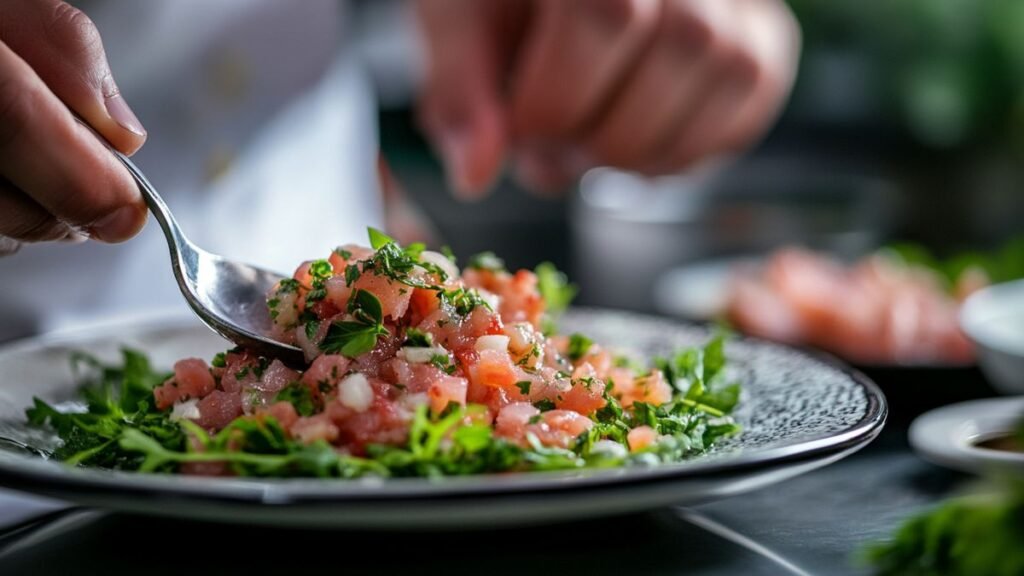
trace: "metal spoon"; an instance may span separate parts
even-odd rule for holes
[[[97,137],[127,169],[136,182],[146,203],[160,225],[169,247],[173,272],[182,295],[195,313],[208,327],[223,337],[262,356],[279,359],[290,366],[299,367],[307,365],[301,349],[274,340],[268,336],[271,332],[271,321],[265,300],[267,293],[283,276],[254,266],[231,261],[201,249],[187,239],[162,198],[144,175],[129,158],[119,152],[104,138],[79,119],[79,123],[94,133]]]

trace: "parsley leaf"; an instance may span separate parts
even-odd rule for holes
[[[566,310],[578,292],[578,288],[574,285],[569,283],[566,275],[549,262],[543,262],[534,269],[538,279],[538,289],[546,304],[547,310],[543,321],[543,332],[550,335],[556,331],[555,318]]]
[[[555,403],[550,399],[542,399],[533,403],[534,406],[542,412],[550,411],[555,409],[556,407]]]
[[[449,290],[439,290],[438,295],[443,307],[444,306],[457,315],[463,317],[468,316],[476,307],[482,306],[491,311],[491,306],[480,294],[476,289],[461,287]]]
[[[275,398],[275,402],[288,402],[292,404],[296,411],[300,416],[311,416],[316,412],[318,407],[315,402],[310,387],[298,382],[293,382],[280,391]]]
[[[336,321],[331,323],[324,341],[319,345],[322,351],[329,354],[339,354],[353,358],[368,352],[375,348],[378,336],[388,334],[387,329],[382,326],[369,325],[358,322]]]
[[[379,299],[369,291],[357,289],[350,299],[348,309],[349,313],[354,317],[356,321],[334,321],[328,329],[325,337],[319,347],[323,352],[331,354],[341,354],[348,357],[355,357],[370,351],[374,349],[377,343],[378,336],[386,336],[390,332],[383,325],[383,319],[382,308]]]
[[[570,336],[568,347],[568,357],[574,362],[581,360],[586,355],[593,344],[593,341],[589,338],[579,333],[575,333]]]
[[[433,336],[431,333],[420,330],[416,328],[408,328],[406,331],[406,338],[402,346],[411,347],[429,348],[433,346]]]
[[[388,244],[398,244],[395,240],[381,231],[371,227],[368,227],[368,234],[372,250],[379,250]]]

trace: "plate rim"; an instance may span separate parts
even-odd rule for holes
[[[879,386],[858,370],[827,354],[796,350],[758,339],[737,335],[737,341],[794,351],[845,375],[863,391],[867,404],[864,415],[853,425],[837,433],[814,437],[797,443],[724,458],[661,465],[650,468],[525,473],[510,475],[483,475],[444,478],[441,482],[420,478],[362,479],[221,479],[76,468],[57,469],[55,463],[28,456],[13,455],[0,461],[0,486],[32,492],[58,495],[85,491],[102,496],[176,498],[224,503],[287,506],[399,503],[421,500],[439,501],[591,492],[610,488],[621,489],[669,482],[726,477],[818,458],[868,444],[882,431],[888,415],[887,401]],[[30,350],[65,345],[78,338],[128,324],[137,331],[176,328],[181,324],[201,326],[196,318],[176,312],[137,315],[23,339],[0,346],[0,358]],[[575,307],[573,313],[610,313],[705,330],[699,325],[665,317],[612,309]]]

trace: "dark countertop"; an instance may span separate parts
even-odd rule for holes
[[[0,574],[137,574],[143,566],[147,574],[216,574],[286,570],[303,574],[303,568],[342,569],[345,574],[404,573],[458,575],[543,573],[724,575],[729,574],[862,574],[868,572],[854,562],[855,553],[867,542],[885,537],[902,519],[951,493],[969,478],[931,465],[913,456],[906,444],[906,424],[896,421],[869,447],[839,463],[760,491],[688,509],[679,508],[609,519],[536,527],[466,532],[398,533],[281,530],[89,512],[67,516],[30,535],[0,541]],[[18,514],[42,511],[46,505],[8,492],[0,494],[0,523],[11,524]],[[214,555],[197,552],[209,548]]]

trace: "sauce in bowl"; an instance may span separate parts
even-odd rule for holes
[[[975,443],[975,447],[985,449],[1017,453],[1024,453],[1024,446],[1016,434],[1012,432],[990,437],[979,441]]]

